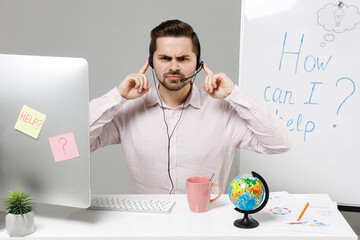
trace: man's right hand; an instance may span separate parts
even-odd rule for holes
[[[142,96],[149,91],[151,85],[148,81],[148,79],[145,73],[149,65],[149,61],[148,58],[145,64],[142,68],[141,68],[137,74],[130,74],[125,77],[118,87],[119,92],[122,97],[128,100],[130,99],[134,99],[138,98]]]

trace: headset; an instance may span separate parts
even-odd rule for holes
[[[190,77],[185,80],[184,80],[181,82],[185,81],[190,78],[197,74],[203,67],[203,61],[201,61],[201,50],[200,43],[198,44],[198,48],[199,54],[197,56],[196,69],[196,73]],[[150,42],[149,49],[149,66],[153,68],[154,68],[153,63],[153,52],[154,54],[153,48],[151,43]]]

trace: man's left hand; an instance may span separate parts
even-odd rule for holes
[[[219,99],[223,99],[225,98],[232,93],[232,91],[235,85],[229,77],[224,73],[218,73],[214,74],[206,65],[204,62],[204,66],[203,68],[206,74],[207,74],[204,81],[201,85],[203,88],[211,97]]]

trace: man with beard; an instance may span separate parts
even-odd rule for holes
[[[212,181],[217,183],[224,189],[229,173],[236,147],[260,153],[273,154],[285,152],[290,148],[290,136],[285,124],[267,110],[264,103],[251,96],[238,86],[224,73],[213,73],[200,58],[200,45],[198,37],[190,25],[178,20],[168,20],[151,30],[150,56],[138,73],[127,75],[118,86],[103,96],[90,102],[90,137],[91,151],[110,144],[121,143],[132,181],[134,193],[186,193],[186,179],[193,176],[214,176]],[[197,74],[203,67],[206,76],[201,85],[203,90],[198,89],[193,82]],[[152,87],[145,73],[150,65],[156,86]]]

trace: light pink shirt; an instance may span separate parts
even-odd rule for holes
[[[272,154],[286,152],[290,147],[290,138],[288,130],[283,121],[268,111],[264,103],[249,95],[236,85],[232,93],[223,100],[215,99],[193,85],[192,92],[185,104],[172,109],[164,104],[165,116],[171,134],[175,124],[180,119],[171,138],[170,145],[170,171],[174,186],[173,193],[186,193],[186,178],[194,176],[206,176],[211,177],[214,172],[213,182],[218,183],[224,190],[228,177],[236,147],[262,153]],[[121,144],[132,181],[132,186],[135,193],[169,193],[171,189],[171,184],[168,174],[168,138],[161,105],[155,89],[152,87],[148,93],[138,99],[127,100],[122,97],[116,88],[99,98],[90,101],[90,137],[91,151],[110,144],[122,143]],[[183,108],[183,113],[180,117]]]

